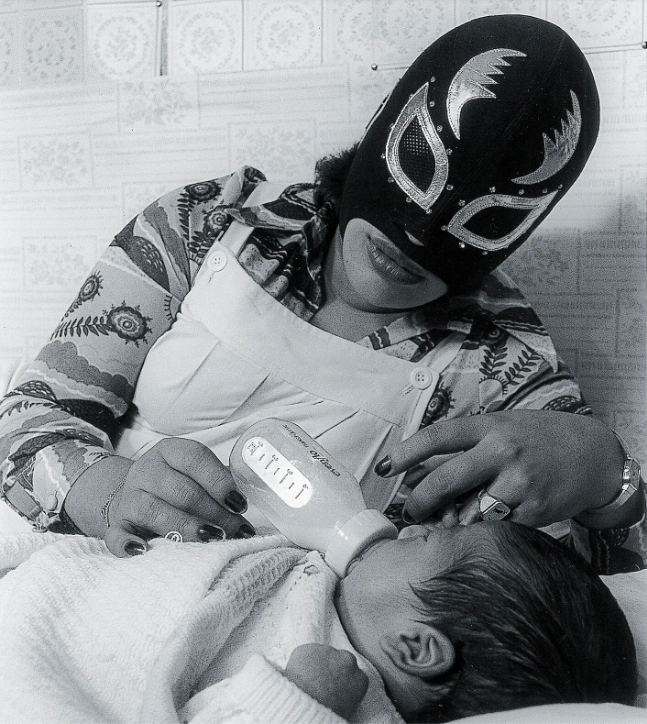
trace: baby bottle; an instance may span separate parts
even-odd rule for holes
[[[357,480],[337,462],[328,455],[325,450],[296,424],[273,418],[269,418],[254,424],[241,435],[230,455],[230,470],[239,489],[270,521],[281,532],[298,546],[319,551],[330,568],[340,577],[345,576],[350,562],[368,545],[381,538],[396,538],[398,533],[396,528],[380,511],[366,508]]]

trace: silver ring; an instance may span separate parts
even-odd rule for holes
[[[181,533],[177,531],[170,531],[163,537],[166,539],[173,542],[178,543],[183,543],[183,537]]]
[[[484,489],[478,494],[480,516],[483,521],[495,521],[502,520],[508,516],[511,512],[511,508],[507,504],[491,495]]]

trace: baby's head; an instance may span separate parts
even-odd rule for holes
[[[380,541],[352,564],[349,574],[338,585],[336,600],[341,621],[353,645],[377,667],[396,706],[407,721],[445,721],[476,714],[543,704],[575,702],[604,702],[633,703],[636,691],[636,660],[632,636],[622,612],[609,591],[586,562],[543,533],[517,524],[500,522],[433,530],[414,525],[403,531],[397,541]]]

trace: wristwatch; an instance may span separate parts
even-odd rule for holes
[[[597,515],[606,513],[617,509],[627,502],[630,497],[639,490],[640,484],[641,468],[638,462],[631,456],[625,443],[621,437],[615,432],[614,433],[625,453],[625,458],[622,475],[622,486],[618,494],[607,504],[601,507],[588,510],[585,514],[590,514]]]

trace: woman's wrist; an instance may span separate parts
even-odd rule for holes
[[[604,513],[596,513],[593,511],[585,511],[581,514],[575,517],[576,522],[590,529],[610,529],[627,528],[641,521],[645,514],[645,502],[644,485],[642,481],[639,490],[635,493],[620,507],[614,510]]]
[[[126,478],[132,464],[132,460],[114,455],[103,458],[86,469],[77,479],[71,488],[65,500],[65,510],[66,514],[76,527],[82,531],[85,535],[102,539],[107,529],[105,518],[105,506],[110,497]]]
[[[575,517],[576,522],[593,529],[627,528],[637,523],[643,518],[645,511],[645,498],[643,485],[640,476],[640,467],[634,459],[623,441],[617,433],[613,433],[616,443],[613,452],[609,451],[607,479],[612,479],[615,483],[612,495],[598,506],[584,511],[579,515]]]

